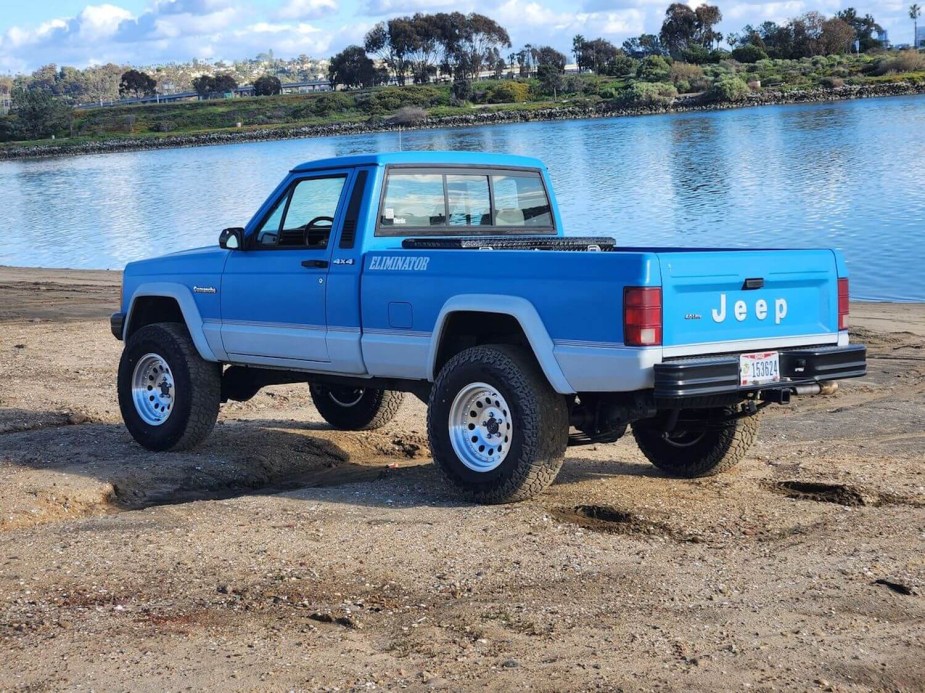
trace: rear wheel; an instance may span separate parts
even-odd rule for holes
[[[655,420],[636,421],[633,425],[633,434],[639,448],[651,463],[671,477],[692,478],[714,475],[729,470],[743,458],[756,439],[759,426],[756,416],[732,418],[736,411],[734,406],[709,410],[690,410],[681,414],[689,415],[687,426],[681,425],[669,433],[662,432]]]
[[[394,418],[403,400],[403,393],[394,391],[369,388],[357,388],[345,386],[310,385],[310,391],[314,405],[325,421],[340,430],[370,430],[382,427]]]
[[[440,372],[432,388],[428,411],[428,434],[434,462],[451,484],[472,500],[482,503],[502,503],[524,500],[539,494],[551,484],[562,465],[568,434],[568,411],[565,398],[554,391],[532,357],[520,348],[503,345],[487,345],[467,349],[450,359]]]

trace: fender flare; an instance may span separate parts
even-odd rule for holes
[[[205,360],[215,362],[219,361],[207,342],[203,330],[203,322],[197,305],[189,288],[181,284],[166,282],[143,283],[136,287],[131,296],[125,322],[125,333],[128,334],[137,299],[152,297],[170,298],[176,300],[193,342],[201,357]]]
[[[554,355],[554,345],[541,318],[532,303],[522,297],[488,294],[462,294],[453,297],[445,302],[438,315],[435,325],[428,355],[427,377],[430,382],[434,382],[437,356],[447,319],[455,312],[476,312],[506,315],[516,319],[526,336],[532,351],[549,383],[558,394],[573,394],[577,391],[570,385]]]

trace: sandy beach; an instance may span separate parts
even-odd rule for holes
[[[853,340],[869,345],[869,377],[844,382],[834,397],[802,398],[762,413],[760,440],[741,464],[728,474],[691,481],[666,479],[647,463],[629,438],[610,445],[571,447],[558,481],[536,501],[485,508],[461,503],[443,486],[428,457],[424,406],[409,395],[395,421],[371,434],[332,431],[313,410],[307,386],[271,386],[249,402],[224,405],[216,429],[203,446],[188,453],[150,454],[135,443],[120,422],[114,378],[122,345],[109,334],[108,316],[118,306],[120,273],[0,268],[0,652],[0,690],[342,690],[409,689],[921,691],[925,681],[925,304],[852,304]]]

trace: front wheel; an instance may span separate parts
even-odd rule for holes
[[[345,386],[310,385],[311,396],[316,409],[327,422],[339,430],[372,430],[382,427],[394,418],[403,401],[403,393],[395,391],[367,388],[356,388]]]
[[[636,421],[633,425],[633,435],[640,450],[651,463],[671,477],[692,478],[714,475],[729,470],[743,458],[757,438],[758,428],[757,416],[732,418],[736,412],[735,408],[727,407],[718,409],[702,410],[692,410],[682,413],[690,416],[687,426],[681,424],[674,430],[668,433],[662,432],[653,420]],[[693,417],[699,414],[699,420]]]
[[[217,419],[221,397],[221,369],[219,364],[204,360],[197,351],[185,326],[177,323],[158,323],[142,327],[128,338],[119,364],[117,386],[120,409],[127,429],[136,441],[149,450],[160,451],[189,449],[202,442],[212,430]]]
[[[451,484],[472,500],[482,503],[503,503],[524,500],[538,495],[552,483],[562,465],[568,438],[568,410],[565,398],[554,391],[532,357],[520,348],[503,345],[487,345],[467,349],[450,359],[441,370],[432,388],[428,411],[428,434],[434,462]]]

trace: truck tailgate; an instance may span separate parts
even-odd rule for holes
[[[838,342],[838,280],[835,254],[828,250],[685,250],[658,253],[663,285],[663,341],[665,356],[710,353],[814,344],[830,344]]]

